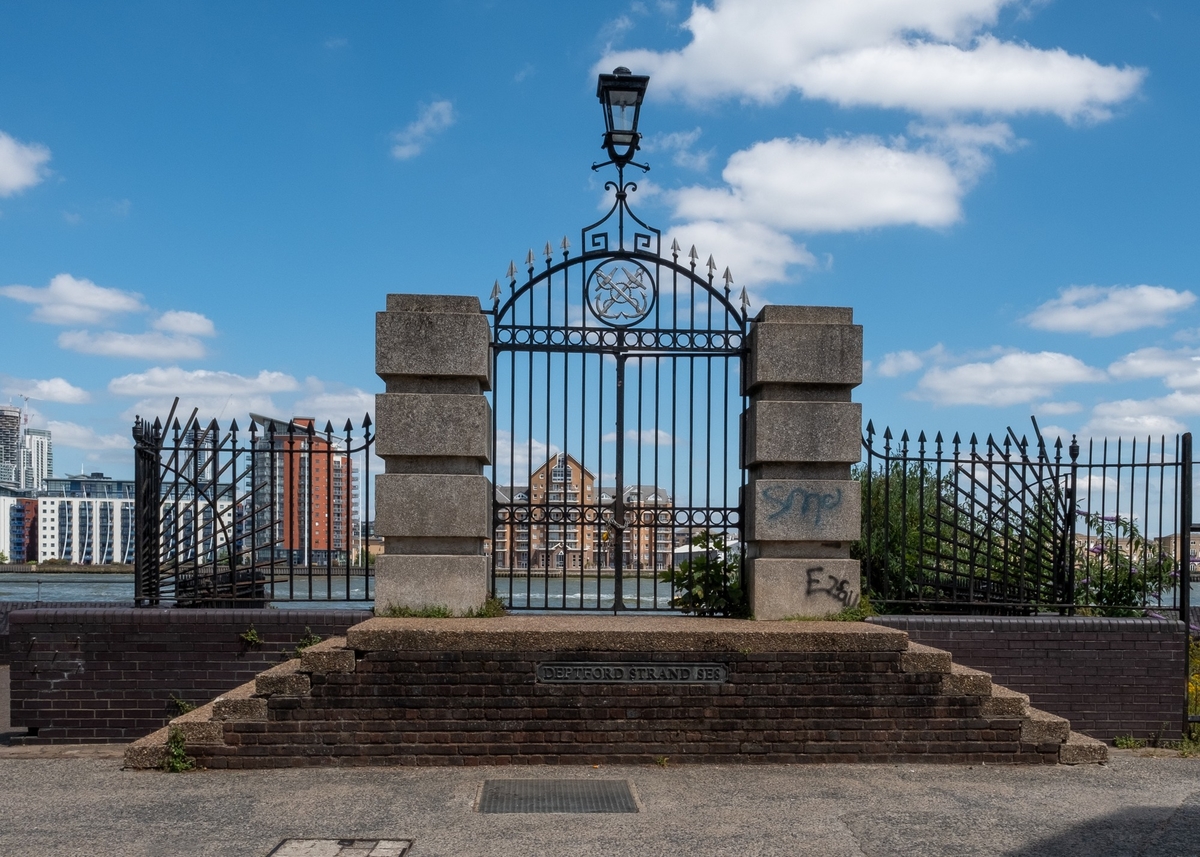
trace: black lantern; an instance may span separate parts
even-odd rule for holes
[[[640,109],[649,80],[649,76],[633,75],[628,68],[618,67],[610,74],[600,74],[598,80],[597,95],[604,109],[606,128],[603,144],[612,162],[620,169],[629,163],[638,149],[641,136],[637,130]]]

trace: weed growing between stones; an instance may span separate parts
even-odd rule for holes
[[[786,617],[786,621],[841,621],[850,622],[865,621],[868,617],[878,615],[877,611],[866,594],[863,594],[858,604],[852,607],[847,607],[832,616],[820,617],[796,616]]]
[[[405,606],[391,605],[381,611],[377,606],[375,612],[376,616],[391,618],[454,618],[454,613],[447,607],[439,605],[417,608],[412,608]],[[488,598],[481,607],[467,610],[461,618],[495,618],[507,615],[507,611],[503,602],[497,598]]]
[[[188,713],[196,709],[196,705],[176,696],[172,693],[170,696],[170,700],[176,707],[180,715]]]
[[[185,738],[181,729],[174,727],[169,732],[166,747],[166,756],[163,762],[163,768],[165,772],[176,773],[195,769],[195,759],[186,753]]]
[[[1119,749],[1138,749],[1144,747],[1146,743],[1143,739],[1139,739],[1132,736],[1123,735],[1114,737],[1114,746]]]
[[[238,636],[248,647],[256,647],[261,645],[263,641],[252,623],[248,629]]]
[[[297,643],[295,649],[295,656],[299,657],[304,650],[322,641],[322,637],[312,632],[310,627],[306,625],[304,634]]]

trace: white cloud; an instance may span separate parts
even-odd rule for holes
[[[1185,430],[1186,426],[1179,417],[1184,415],[1200,413],[1200,399],[1194,396],[1184,396],[1177,393],[1163,398],[1142,400],[1130,399],[1100,403],[1095,406],[1088,422],[1081,430],[1081,434],[1088,436],[1118,436],[1172,434]]]
[[[496,459],[493,463],[496,486],[505,487],[513,480],[518,485],[527,485],[531,471],[542,466],[549,458],[561,451],[557,444],[547,444],[543,441],[521,437],[515,438],[510,430],[501,428],[496,432]]]
[[[877,370],[878,374],[885,377],[895,377],[918,370],[924,365],[923,359],[913,351],[905,350],[901,351],[885,354],[879,363]]]
[[[335,431],[341,432],[347,419],[351,420],[356,429],[361,426],[363,414],[369,414],[374,422],[375,404],[375,394],[353,387],[325,382],[315,377],[305,378],[306,395],[295,402],[292,409],[294,414],[314,417],[318,426],[324,426],[326,421],[332,421]]]
[[[695,4],[684,26],[691,34],[691,42],[678,51],[631,50],[608,53],[595,67],[602,72],[620,64],[653,77],[652,95],[679,96],[694,103],[710,102],[714,97],[739,97],[763,103],[776,103],[792,92],[846,106],[898,108],[926,115],[971,113],[1009,114],[1035,112],[1055,114],[1067,120],[1101,120],[1110,116],[1111,108],[1135,94],[1146,74],[1142,69],[1101,65],[1086,57],[999,40],[984,31],[996,22],[999,10],[1020,0],[838,0],[718,0],[711,6]]]
[[[673,192],[674,216],[679,219],[751,222],[782,230],[807,231],[844,231],[892,225],[915,225],[938,228],[955,223],[961,216],[959,201],[967,189],[944,158],[924,150],[908,150],[902,142],[890,146],[871,136],[849,138],[833,138],[822,142],[799,137],[761,142],[731,156],[722,174],[727,187],[715,188],[693,186]]]
[[[944,405],[982,405],[1000,407],[1047,398],[1057,387],[1077,383],[1092,383],[1105,380],[1105,373],[1069,355],[1053,352],[1014,352],[1002,356],[991,362],[968,363],[950,368],[933,367],[921,378],[913,397]]]
[[[452,125],[456,119],[452,103],[447,100],[440,100],[431,104],[422,106],[417,119],[412,122],[403,130],[394,134],[395,144],[392,149],[392,155],[399,160],[406,160],[419,155],[432,138]]]
[[[1169,351],[1156,347],[1140,349],[1125,356],[1111,365],[1108,371],[1113,377],[1121,380],[1160,377],[1164,383],[1173,388],[1200,388],[1200,353],[1186,349]]]
[[[1073,401],[1066,401],[1060,402],[1048,401],[1037,405],[1035,409],[1039,414],[1054,415],[1064,415],[1078,412],[1083,408],[1080,403]]]
[[[156,330],[187,336],[197,336],[210,337],[215,336],[216,331],[212,321],[202,314],[186,311],[167,311],[154,321],[153,326]]]
[[[1192,305],[1197,297],[1189,291],[1176,291],[1167,287],[1146,285],[1101,287],[1094,286],[1072,286],[1062,290],[1059,297],[1042,304],[1023,320],[1032,327],[1048,331],[1088,333],[1096,338],[1153,326],[1163,327],[1172,320],[1172,315]]]
[[[99,286],[87,279],[78,279],[66,273],[55,275],[45,288],[37,288],[24,285],[12,285],[0,287],[0,295],[37,306],[32,315],[34,320],[52,324],[100,324],[114,315],[145,310],[140,294]]]
[[[695,151],[694,147],[702,133],[701,128],[696,128],[689,132],[676,132],[652,135],[643,139],[640,148],[646,153],[666,152],[671,154],[672,162],[677,166],[700,171],[707,169],[708,163],[715,150]]]
[[[40,380],[11,378],[0,376],[1,385],[0,391],[10,395],[26,396],[34,400],[72,404],[83,404],[90,401],[90,396],[87,391],[73,385],[61,377]]]
[[[123,357],[150,360],[185,360],[202,358],[206,353],[204,345],[194,337],[165,334],[160,332],[150,332],[134,334],[106,331],[94,334],[85,330],[65,331],[58,336],[58,343],[61,348],[82,353],[113,357]]]
[[[69,422],[63,422],[51,420],[48,425],[55,446],[87,450],[123,450],[132,446],[131,437],[127,435],[116,434],[108,435],[100,435],[92,428]]]
[[[701,266],[711,254],[718,265],[717,272],[719,276],[728,266],[738,286],[748,286],[785,279],[789,266],[798,265],[811,268],[817,265],[816,259],[803,244],[797,244],[787,235],[757,223],[749,222],[722,222],[710,220],[702,220],[672,226],[664,244],[669,247],[672,239],[678,240],[685,253],[693,244],[700,255]]]
[[[51,154],[48,148],[40,144],[26,144],[18,141],[4,132],[0,132],[0,197],[7,197],[40,183],[45,175],[44,165],[50,160]]]
[[[181,399],[177,413],[186,418],[193,407],[198,408],[200,419],[224,418],[232,416],[241,418],[253,411],[270,414],[278,412],[271,395],[295,391],[300,387],[295,378],[284,373],[263,370],[256,376],[244,376],[224,371],[202,370],[185,370],[178,367],[154,367],[144,372],[131,374],[112,379],[107,388],[115,395],[139,399],[122,415],[128,418],[137,415],[153,417],[166,416],[176,395]]]

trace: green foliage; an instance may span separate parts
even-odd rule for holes
[[[297,643],[295,649],[295,654],[298,658],[304,650],[322,641],[321,636],[313,633],[310,627],[306,626],[304,634]]]
[[[179,714],[186,714],[196,709],[196,705],[170,693],[170,700],[176,707]]]
[[[502,600],[494,597],[488,597],[480,608],[469,610],[464,614],[466,618],[497,618],[507,615],[507,610]]]
[[[454,618],[454,614],[447,606],[437,605],[417,608],[395,605],[390,605],[382,610],[377,606],[375,610],[376,616],[392,618]],[[507,611],[503,602],[497,598],[489,598],[478,608],[468,609],[461,618],[495,618],[507,615]]]
[[[195,769],[195,759],[186,753],[186,744],[184,735],[181,729],[176,727],[170,729],[166,746],[166,754],[163,764],[163,770],[172,773],[177,773]]]
[[[669,761],[669,757],[665,756],[659,756],[654,759],[655,764],[662,768],[668,767]]]
[[[1114,746],[1119,749],[1138,749],[1143,747],[1147,744],[1143,739],[1139,739],[1132,736],[1123,735],[1114,737]]]
[[[867,617],[879,615],[868,595],[863,594],[858,604],[854,606],[845,608],[832,616],[822,617],[793,616],[787,617],[785,621],[844,621],[849,622],[864,621]]]
[[[376,616],[391,618],[453,618],[453,613],[448,607],[439,605],[417,608],[398,605],[390,605],[381,611],[378,606],[374,609]]]
[[[1091,547],[1079,546],[1076,551],[1076,602],[1092,605],[1086,612],[1095,615],[1117,617],[1143,616],[1149,599],[1172,587],[1177,579],[1173,558],[1156,544],[1150,543],[1139,530],[1134,521],[1119,516],[1103,517],[1098,514],[1090,514],[1085,517]]]
[[[676,594],[671,600],[670,605],[688,615],[746,618],[750,613],[744,596],[739,553],[729,547],[723,535],[713,534],[705,530],[692,539],[692,545],[704,549],[677,565],[660,573],[660,579],[672,586]]]
[[[262,645],[263,641],[252,623],[249,628],[238,636],[246,646],[255,647]]]
[[[0,564],[9,564],[9,559],[6,553],[0,550]]]

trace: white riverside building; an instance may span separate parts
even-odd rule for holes
[[[100,473],[46,479],[46,489],[38,494],[37,544],[39,561],[56,560],[79,564],[133,563],[136,534],[134,508],[135,484],[132,480],[115,480]]]

